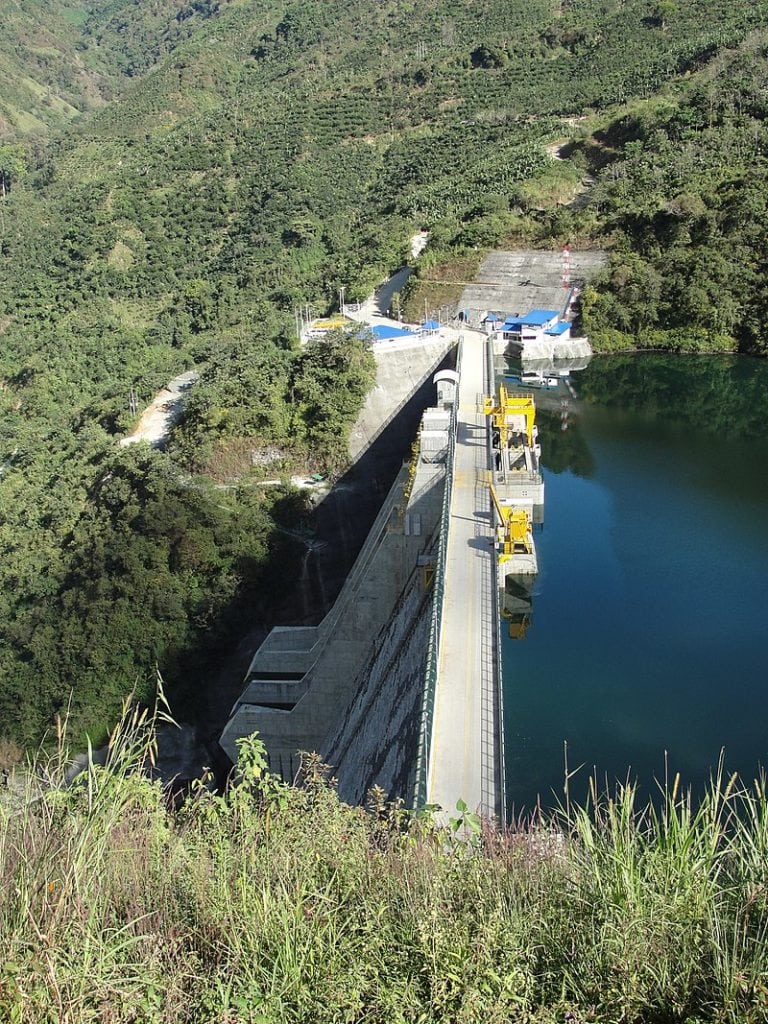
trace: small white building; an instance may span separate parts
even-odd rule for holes
[[[437,372],[432,379],[437,388],[437,403],[439,407],[444,408],[449,407],[454,405],[459,382],[459,375],[455,370],[443,369]]]
[[[489,335],[500,330],[503,323],[503,317],[493,311],[488,311],[482,319],[481,324],[487,334]]]
[[[565,342],[571,339],[572,322],[566,321],[559,321],[552,327],[544,332],[546,337],[550,337],[555,341]]]
[[[501,328],[503,339],[518,350],[523,357],[535,359],[544,358],[551,359],[556,357],[558,352],[567,351],[568,344],[571,340],[572,322],[561,319],[557,310],[535,309],[526,314],[507,318]]]
[[[502,326],[504,340],[524,346],[526,342],[535,342],[541,340],[546,333],[557,325],[560,313],[556,310],[535,309],[522,316],[508,317]]]

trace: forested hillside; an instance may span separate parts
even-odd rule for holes
[[[44,5],[38,0],[10,0],[4,4],[0,21],[0,144],[14,141],[20,135],[44,135],[50,127],[68,121],[82,111],[103,102],[109,95],[109,77],[89,61],[82,45],[82,25],[89,15],[86,6],[76,0],[55,0]]]
[[[702,74],[612,122],[588,147],[590,155],[602,167],[587,210],[613,242],[614,252],[608,272],[584,298],[585,326],[601,348],[664,347],[681,350],[735,347],[762,355],[768,354],[765,325],[768,314],[768,124],[768,32],[754,33],[745,45],[717,56]]]
[[[223,0],[35,4],[26,0],[0,36],[0,58],[11,71],[29,60],[31,30],[59,38],[48,87],[62,116],[43,118],[20,92],[13,109],[33,112],[36,134],[18,114],[4,120],[0,209],[0,512],[3,643],[0,653],[0,729],[25,744],[37,740],[74,689],[74,722],[96,729],[112,717],[122,694],[161,667],[177,700],[205,684],[212,653],[233,640],[238,608],[267,613],[276,570],[285,581],[292,568],[284,533],[307,515],[297,497],[253,488],[261,453],[278,453],[269,473],[316,468],[335,472],[344,462],[345,432],[372,377],[365,346],[338,341],[297,352],[293,311],[302,304],[329,309],[341,285],[358,298],[405,258],[407,235],[423,225],[432,231],[424,268],[524,232],[552,245],[573,236],[606,239],[627,254],[585,309],[598,334],[657,326],[676,299],[660,297],[655,320],[642,321],[642,274],[663,272],[667,238],[657,208],[632,209],[648,192],[641,175],[645,160],[659,174],[653,147],[679,150],[679,132],[712,148],[711,175],[720,167],[721,122],[744,139],[760,113],[735,102],[674,126],[672,110],[696,110],[696,82],[728,78],[741,57],[762,68],[760,43],[738,49],[765,21],[768,3],[652,3],[642,0],[404,2]],[[170,377],[194,366],[202,374],[166,452],[117,448],[117,439],[132,426],[131,393],[145,403]],[[722,234],[729,223],[727,188],[710,219],[684,201],[669,222],[683,232],[711,220]],[[579,213],[557,204],[590,165],[600,172],[592,203]],[[545,147],[582,131],[570,161],[554,161]],[[659,89],[681,85],[666,105],[654,101]],[[633,183],[635,200],[625,202],[619,185]],[[659,184],[657,206],[669,200]]]
[[[22,136],[39,142],[51,130],[117,97],[126,80],[146,70],[193,33],[199,24],[230,0],[155,0],[139,3],[128,0],[5,0],[0,21],[0,145]]]

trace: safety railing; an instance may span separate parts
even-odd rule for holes
[[[452,497],[457,415],[460,394],[457,390],[451,418],[446,464],[445,486],[440,521],[440,531],[433,586],[433,603],[427,647],[419,740],[416,762],[413,807],[422,807],[427,801],[428,775],[432,741],[436,689],[438,676],[440,639],[445,591],[445,571]],[[456,372],[461,373],[463,338],[459,336]]]
[[[493,619],[495,626],[493,661],[494,709],[495,731],[496,779],[497,786],[496,807],[498,818],[502,826],[506,826],[506,780],[503,677],[501,627],[502,620],[496,562],[494,557],[493,578],[491,586],[492,596]],[[493,342],[490,338],[486,346],[486,387],[488,394],[495,394],[496,386],[493,352]],[[507,478],[509,482],[537,484],[542,480],[539,474],[524,471],[512,471]],[[488,460],[491,465],[492,454],[489,437],[488,442]],[[531,394],[520,397],[533,397]]]
[[[496,752],[497,762],[497,811],[498,819],[502,827],[506,827],[506,770],[505,747],[504,702],[501,625],[502,619],[497,579],[494,578],[492,589],[493,595],[493,609],[495,625],[494,675],[495,695]],[[494,577],[498,575],[494,558]]]

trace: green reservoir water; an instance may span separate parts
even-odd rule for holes
[[[569,784],[572,796],[585,797],[588,774],[596,772],[601,785],[632,776],[648,797],[667,766],[700,793],[724,748],[726,767],[752,779],[761,764],[768,768],[768,363],[735,357],[699,358],[642,355],[597,358],[572,380],[579,399],[570,399],[567,430],[561,430],[560,396],[544,391],[537,400],[546,484],[544,528],[536,536],[540,573],[535,585],[531,625],[524,639],[508,640],[502,623],[507,787],[508,804],[516,811],[553,803],[563,795],[564,741],[570,770],[585,765]]]

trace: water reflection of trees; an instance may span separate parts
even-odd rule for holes
[[[689,426],[701,433],[726,433],[733,441],[763,437],[765,416],[768,405],[768,364],[748,357],[705,357],[647,354],[597,357],[578,377],[577,386],[581,401],[662,417],[673,417],[677,423]]]
[[[538,408],[537,419],[542,445],[541,463],[550,472],[559,473],[570,471],[579,476],[590,477],[594,471],[594,459],[576,417],[569,415],[566,422],[566,429],[563,429],[563,419],[562,414]]]

